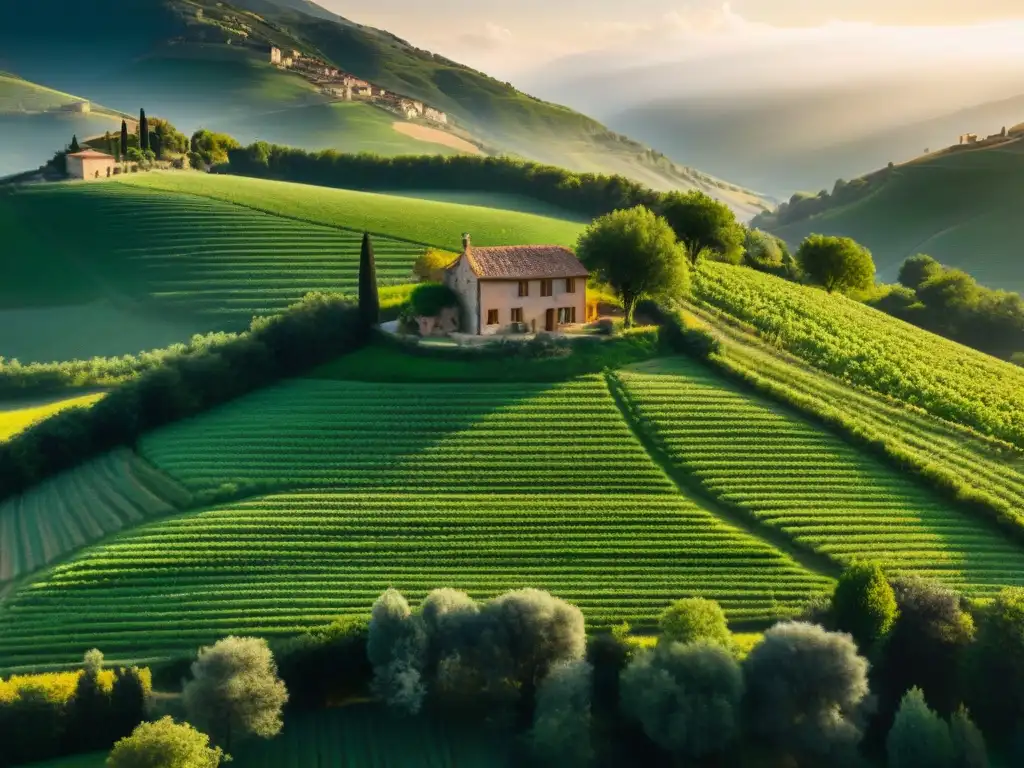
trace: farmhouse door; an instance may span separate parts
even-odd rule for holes
[[[550,308],[546,310],[546,314],[545,331],[552,332],[556,330],[555,319],[555,308]]]

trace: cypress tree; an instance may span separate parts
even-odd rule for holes
[[[69,147],[69,153],[76,153],[81,151],[80,146],[77,140],[77,136],[73,134],[73,137]]]
[[[361,251],[359,277],[359,293],[358,298],[360,319],[365,327],[370,327],[379,323],[379,300],[375,268],[375,261],[373,248],[369,233],[365,231],[363,239]]]
[[[139,134],[140,150],[145,151],[149,149],[149,140],[148,121],[144,109],[140,109]]]
[[[120,155],[122,159],[125,159],[127,155],[128,141],[128,131],[126,121],[122,120],[120,148]]]

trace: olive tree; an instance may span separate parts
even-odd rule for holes
[[[728,628],[725,615],[718,603],[704,598],[695,597],[678,600],[668,607],[661,615],[659,623],[662,634],[659,642],[671,642],[688,643],[700,640],[718,644],[727,648],[732,644],[732,638]]]
[[[686,192],[670,192],[664,195],[657,211],[664,217],[675,233],[679,241],[685,245],[691,263],[695,265],[702,256],[737,264],[743,258],[745,233],[731,209],[699,189]]]
[[[230,636],[208,647],[202,647],[191,668],[192,678],[185,686],[183,696],[188,720],[210,733],[214,740],[229,750],[236,739],[252,735],[268,739],[280,732],[282,725],[282,709],[288,698],[285,684],[279,679],[273,655],[265,639]]]
[[[894,592],[880,566],[874,563],[854,563],[845,569],[839,579],[832,598],[832,616],[836,628],[852,635],[860,648],[866,653],[891,630],[896,620],[898,610]]]
[[[801,622],[784,622],[771,627],[743,663],[746,690],[745,701],[746,724],[753,739],[783,754],[817,766],[827,760],[839,762],[852,757],[862,736],[862,722],[868,700],[868,662],[858,654],[856,645],[849,634],[829,632],[818,626]]]
[[[368,656],[374,671],[373,687],[375,691],[387,704],[414,713],[419,711],[426,693],[425,682],[422,674],[426,656],[427,639],[422,620],[413,614],[407,601],[397,590],[389,589],[378,598],[372,606],[367,647]]]
[[[941,718],[929,708],[920,689],[915,687],[905,694],[887,739],[886,748],[889,768],[953,768],[953,747],[948,726]]]
[[[591,740],[592,666],[582,659],[555,663],[541,682],[537,691],[533,725],[530,738],[535,755],[544,764],[563,766],[583,766],[591,764],[595,756]]]
[[[139,725],[130,736],[124,737],[115,744],[106,762],[107,768],[218,768],[223,758],[221,749],[209,747],[209,737],[186,723],[175,723],[169,715],[157,721]]]
[[[638,654],[622,673],[620,693],[624,712],[640,722],[647,736],[658,745],[685,760],[698,760],[725,754],[735,742],[739,733],[743,690],[743,676],[736,659],[719,645],[703,642],[686,644],[672,642],[660,643],[655,649]]]
[[[797,253],[797,261],[802,270],[812,282],[822,286],[830,293],[838,291],[843,293],[855,290],[866,290],[874,284],[875,267],[871,253],[865,248],[849,238],[825,236],[816,234],[808,237],[801,245]]]
[[[580,237],[577,247],[577,255],[589,271],[602,281],[611,286],[623,303],[626,327],[631,326],[636,305],[643,297],[674,296],[687,292],[689,285],[689,276],[684,247],[679,244],[672,229],[666,221],[641,205],[631,209],[615,211],[594,220]]]

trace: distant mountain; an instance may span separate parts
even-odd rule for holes
[[[895,281],[900,263],[911,254],[925,253],[950,266],[963,268],[985,286],[1024,292],[1024,160],[1024,124],[1010,130],[1020,137],[980,147],[956,146],[890,169],[883,169],[850,184],[830,196],[811,197],[786,204],[780,211],[755,218],[753,224],[774,232],[795,248],[810,233],[850,236],[867,246],[873,253],[881,280]]]
[[[235,6],[210,0],[152,0],[142,5],[131,0],[37,0],[23,7],[0,9],[0,67],[69,92],[82,93],[117,108],[135,112],[141,104],[190,130],[201,125],[230,131],[243,139],[274,138],[262,129],[265,115],[272,113],[277,126],[288,109],[301,121],[302,109],[324,103],[324,99],[299,77],[281,72],[269,64],[269,47],[295,48],[388,89],[418,98],[449,113],[460,125],[489,146],[528,158],[581,170],[622,173],[659,189],[702,187],[749,217],[765,207],[763,198],[681,165],[571,109],[536,99],[482,73],[413,46],[391,34],[343,19],[303,0],[235,0]],[[78,24],[53,24],[53,19],[103,19],[82,36]],[[294,138],[301,133],[292,126],[287,133]]]

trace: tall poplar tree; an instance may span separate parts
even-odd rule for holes
[[[359,276],[359,293],[358,297],[360,317],[365,327],[370,327],[379,323],[379,299],[376,276],[374,251],[369,233],[365,231],[362,243]]]
[[[139,134],[140,149],[143,151],[149,150],[149,138],[148,121],[144,109],[140,109]]]
[[[128,131],[126,121],[122,119],[120,150],[121,159],[126,159],[128,146]]]

